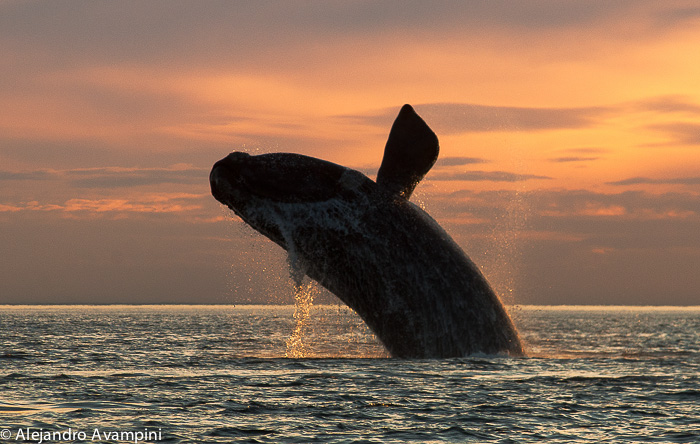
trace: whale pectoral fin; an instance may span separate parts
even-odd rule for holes
[[[438,158],[439,145],[437,136],[409,104],[403,106],[393,124],[385,147],[384,156],[378,173],[376,183],[392,192],[408,199],[419,182],[427,173]]]

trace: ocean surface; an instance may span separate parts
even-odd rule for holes
[[[700,443],[700,308],[510,306],[510,311],[528,348],[529,357],[485,356],[439,360],[404,360],[387,358],[381,346],[352,311],[342,306],[314,306],[304,313],[287,306],[0,306],[0,443],[29,442],[297,443],[452,442],[507,443],[549,442],[554,443],[647,442]]]

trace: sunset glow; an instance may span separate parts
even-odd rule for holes
[[[0,303],[20,303],[241,302],[230,291],[230,279],[253,280],[242,264],[250,260],[250,237],[240,239],[208,191],[210,165],[232,151],[293,152],[319,157],[376,175],[389,128],[401,105],[410,102],[440,138],[440,159],[413,197],[447,229],[501,291],[512,292],[516,303],[551,304],[691,305],[700,303],[700,74],[700,9],[694,1],[578,2],[541,0],[530,2],[358,2],[104,3],[0,2],[0,101],[0,229],[4,253],[0,262]]]

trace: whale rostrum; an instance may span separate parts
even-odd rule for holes
[[[439,358],[467,356],[476,353],[522,355],[523,349],[516,330],[505,309],[479,269],[436,221],[408,199],[419,181],[426,175],[438,157],[439,147],[437,136],[409,105],[403,106],[391,129],[376,182],[355,170],[312,157],[289,153],[272,153],[253,156],[236,151],[215,164],[210,175],[211,193],[250,226],[286,250],[294,267],[332,292],[360,316],[393,356],[408,358]]]

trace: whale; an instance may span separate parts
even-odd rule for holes
[[[424,178],[438,158],[439,144],[437,136],[410,105],[403,105],[390,130],[376,181],[356,170],[324,160],[295,153],[270,153],[255,155],[235,151],[214,164],[209,177],[212,195],[255,230],[286,250],[294,273],[301,277],[307,276],[326,288],[359,315],[394,358],[455,358],[477,354],[519,356],[525,354],[517,330],[500,300],[476,265],[442,227],[422,209],[409,200],[417,184]]]

